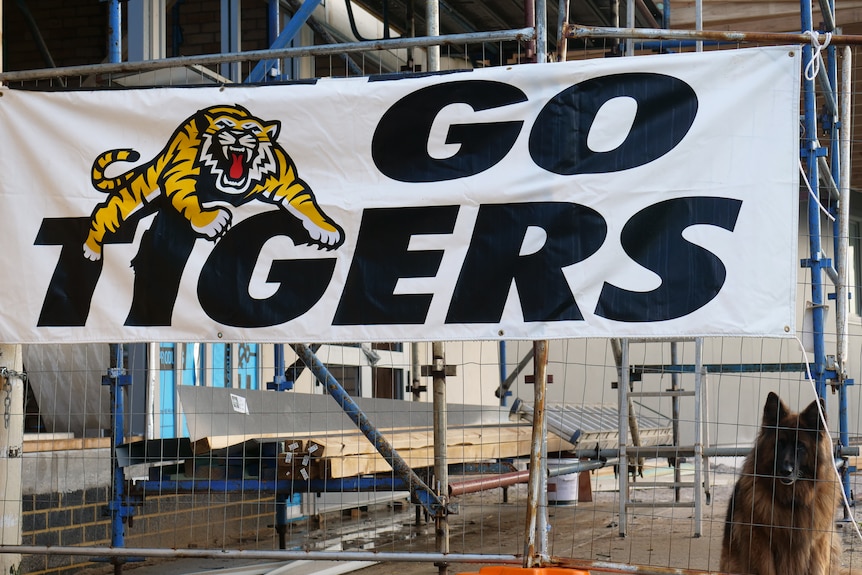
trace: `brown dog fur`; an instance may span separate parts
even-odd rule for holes
[[[813,402],[800,413],[792,412],[774,393],[770,393],[764,406],[762,424],[753,449],[746,458],[728,509],[719,568],[724,572],[761,575],[829,575],[848,572],[840,567],[841,553],[840,542],[834,528],[835,514],[841,502],[841,486],[834,468],[826,434],[820,421],[817,402]]]

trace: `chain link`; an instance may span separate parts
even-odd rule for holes
[[[4,412],[3,416],[4,422],[4,428],[8,430],[11,416],[11,397],[13,389],[10,379],[14,378],[18,378],[25,382],[27,376],[25,372],[18,372],[4,367],[0,367],[0,375],[5,381],[3,386],[3,390],[6,394],[4,398]]]

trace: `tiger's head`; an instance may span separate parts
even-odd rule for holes
[[[277,163],[273,150],[274,143],[278,136],[280,129],[280,121],[267,122],[252,115],[243,106],[216,106],[200,111],[199,124],[203,123],[201,130],[201,147],[199,161],[208,168],[214,177],[216,187],[224,193],[236,195],[245,194],[254,184],[258,183],[268,175],[277,173]]]

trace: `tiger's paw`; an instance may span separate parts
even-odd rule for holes
[[[232,215],[228,210],[220,209],[215,209],[202,212],[200,217],[191,222],[194,231],[210,240],[214,240],[223,235],[230,226]],[[211,221],[204,223],[200,223],[201,220],[207,220]]]
[[[93,261],[97,261],[101,259],[102,255],[101,250],[101,246],[95,245],[96,247],[91,247],[90,242],[88,242],[83,244],[83,256],[88,260]]]
[[[308,220],[303,220],[303,225],[307,232],[309,237],[309,243],[317,245],[328,250],[334,249],[340,246],[344,240],[344,235],[342,230],[337,226],[332,225],[331,229],[322,227]]]

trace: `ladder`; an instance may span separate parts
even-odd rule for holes
[[[705,448],[708,444],[708,428],[704,421],[707,399],[705,388],[707,372],[702,361],[703,338],[694,338],[695,348],[695,365],[683,366],[676,361],[676,344],[687,340],[612,340],[612,344],[619,372],[618,397],[619,475],[619,534],[624,538],[626,534],[628,513],[630,509],[649,507],[683,507],[694,508],[694,537],[701,537],[704,496],[710,503],[710,493],[708,475],[708,460]],[[637,419],[632,415],[633,399],[671,397],[672,411],[673,439],[671,445],[642,447],[638,439]],[[638,487],[657,488],[674,488],[673,500],[644,502],[632,500],[629,473],[630,466],[646,457],[666,457],[674,461],[674,482],[639,482]],[[630,344],[638,342],[647,343],[657,343],[669,341],[671,345],[671,365],[630,365]],[[679,401],[685,398],[693,398],[693,444],[681,445],[679,430]],[[634,390],[633,384],[647,374],[672,374],[671,388],[656,391]],[[694,475],[693,481],[680,481],[679,459],[684,457],[693,457]],[[677,384],[681,375],[694,376],[693,389],[684,389]],[[692,500],[682,501],[679,494],[683,488],[692,489]]]

